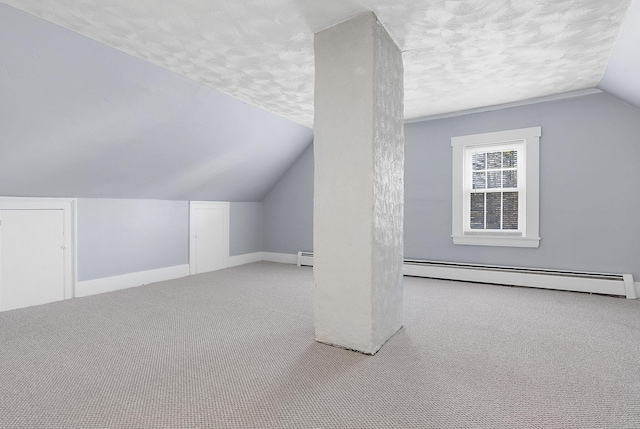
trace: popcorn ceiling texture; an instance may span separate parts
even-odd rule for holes
[[[610,52],[631,0],[587,0],[554,2],[535,0],[404,0],[331,0],[319,2],[300,0],[182,0],[178,2],[111,0],[1,0],[8,4],[234,96],[242,100],[305,125],[312,125],[314,68],[313,33],[369,10],[374,11],[403,53],[405,68],[405,118],[413,118],[492,105],[593,87],[597,85],[604,72]]]

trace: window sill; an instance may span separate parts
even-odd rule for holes
[[[486,236],[472,235],[467,235],[465,236],[453,236],[453,243],[460,245],[498,246],[505,247],[516,247],[539,248],[540,237],[531,238],[533,237]]]

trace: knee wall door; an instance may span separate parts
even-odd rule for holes
[[[229,253],[229,203],[223,202],[191,202],[190,207],[190,274],[202,273],[227,268]]]
[[[61,300],[65,298],[65,263],[64,214],[63,210],[0,210],[0,311],[32,306]]]

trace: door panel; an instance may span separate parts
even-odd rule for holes
[[[195,223],[194,227],[195,233],[193,237],[195,241],[195,273],[201,273],[226,268],[228,256],[228,205],[223,204],[217,205],[212,205],[204,207],[193,207],[194,213],[193,219]]]
[[[0,215],[0,311],[19,308],[62,300],[65,296],[64,261],[64,210],[1,210]]]

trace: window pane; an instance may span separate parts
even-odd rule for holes
[[[470,229],[484,229],[484,193],[472,193],[470,196]]]
[[[516,168],[517,166],[517,151],[513,150],[511,151],[507,151],[503,152],[503,168]]]
[[[503,192],[503,229],[510,230],[518,230],[518,192]]]
[[[502,152],[491,152],[487,153],[487,169],[499,169],[501,168]]]
[[[500,229],[501,211],[501,194],[503,193],[498,192],[486,193],[486,229]]]
[[[488,174],[488,188],[501,188],[502,184],[502,176],[501,171],[489,171]]]
[[[486,187],[485,183],[486,177],[486,173],[482,172],[474,172],[473,175],[473,189],[485,189]]]
[[[482,170],[486,169],[486,153],[473,153],[472,158],[473,170]]]
[[[516,188],[517,186],[517,171],[515,170],[510,170],[508,171],[504,171],[503,174],[503,187],[506,188]]]

